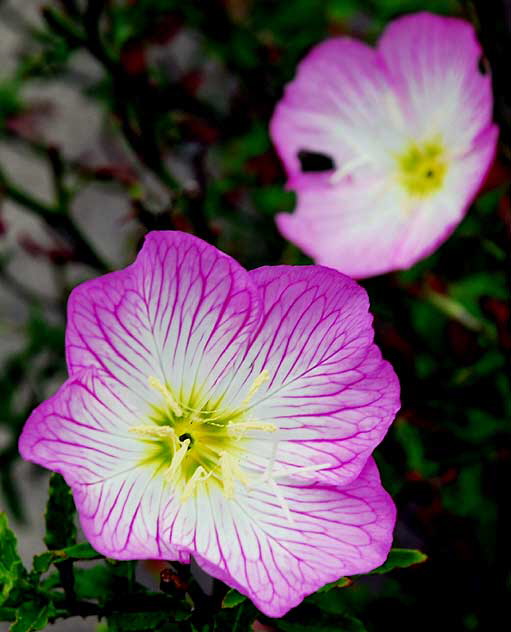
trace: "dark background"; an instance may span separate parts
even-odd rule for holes
[[[0,304],[2,308],[0,370],[0,444],[2,504],[11,515],[11,526],[26,534],[39,526],[27,523],[30,486],[20,480],[16,439],[27,414],[64,379],[64,308],[68,293],[77,282],[131,262],[146,230],[171,228],[195,232],[250,268],[265,264],[301,264],[309,261],[278,235],[272,218],[277,211],[293,209],[294,196],[284,189],[285,175],[268,138],[268,123],[285,84],[309,48],[329,35],[349,34],[373,43],[390,20],[409,11],[426,9],[473,20],[487,54],[480,70],[492,69],[495,91],[495,117],[502,129],[498,157],[478,198],[455,233],[435,254],[409,270],[363,281],[370,295],[378,344],[401,378],[403,408],[376,455],[384,483],[399,507],[394,546],[417,548],[428,554],[428,562],[383,576],[366,577],[314,604],[307,602],[287,617],[292,629],[362,630],[349,617],[358,617],[368,631],[484,630],[508,628],[502,607],[509,583],[510,491],[510,401],[509,258],[511,238],[511,208],[508,195],[511,151],[511,3],[397,0],[341,0],[277,2],[250,0],[175,2],[171,0],[15,2],[0,1],[0,24],[10,56],[0,73]],[[29,483],[43,474],[23,469]],[[323,163],[311,161],[304,168],[320,169]]]

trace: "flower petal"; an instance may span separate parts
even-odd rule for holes
[[[297,245],[317,263],[337,269],[354,278],[361,278],[383,273],[394,268],[395,251],[406,231],[413,210],[399,210],[408,203],[397,186],[389,185],[385,179],[368,177],[364,187],[356,183],[325,187],[300,186],[296,210],[293,214],[281,213],[276,218],[279,229],[285,237]]]
[[[213,395],[214,387],[226,373],[239,348],[246,340],[259,315],[259,305],[257,293],[246,271],[233,260],[205,242],[185,233],[163,231],[150,233],[135,263],[125,269],[82,284],[71,293],[68,307],[67,356],[69,370],[72,374],[86,366],[98,366],[137,393],[145,400],[154,400],[154,392],[150,392],[148,382],[150,375],[170,385],[172,389],[188,391],[207,385],[208,395]]]
[[[409,127],[417,138],[430,138],[435,134],[440,134],[451,152],[463,154],[470,148],[473,140],[486,128],[490,126],[492,115],[492,98],[491,77],[477,71],[482,52],[471,23],[455,18],[442,17],[426,12],[421,12],[397,19],[388,25],[379,41],[378,50],[390,77]]]
[[[139,465],[143,455],[143,443],[128,432],[129,427],[136,424],[139,414],[130,397],[130,392],[120,387],[119,383],[91,367],[72,376],[55,395],[39,406],[32,414],[26,423],[19,441],[20,454],[25,458],[62,474],[72,489],[83,529],[87,538],[99,552],[117,559],[140,559],[151,558],[188,560],[190,555],[165,542],[160,536],[160,518],[164,505],[169,504],[169,488],[164,489],[162,477],[154,477],[153,469]]]
[[[446,177],[445,187],[433,198],[424,200],[416,205],[410,213],[410,219],[407,223],[406,229],[395,243],[390,269],[405,269],[436,250],[450,235],[464,217],[473,198],[481,186],[494,157],[498,132],[498,127],[491,125],[474,142],[472,149],[453,163]]]
[[[19,449],[22,457],[62,474],[71,486],[105,479],[134,466],[141,454],[141,443],[128,433],[128,427],[135,424],[138,417],[137,410],[126,396],[127,392],[121,394],[112,390],[96,368],[92,367],[81,371],[65,382],[55,395],[51,397],[34,410],[25,425],[19,441]]]
[[[261,611],[272,617],[281,617],[304,598],[325,584],[346,575],[368,572],[383,563],[390,549],[395,518],[395,508],[390,498],[381,486],[376,466],[371,459],[356,480],[347,487],[342,489],[317,484],[310,486],[291,484],[280,484],[280,490],[289,508],[292,522],[287,522],[277,499],[267,487],[250,490],[238,501],[227,501],[222,495],[214,500],[216,507],[209,513],[197,506],[197,530],[193,555],[204,570],[248,596]]]
[[[109,557],[126,560],[139,559],[157,559],[176,560],[186,564],[190,561],[189,552],[171,543],[164,535],[170,507],[177,512],[181,504],[161,476],[154,476],[154,472],[148,467],[139,467],[128,470],[120,476],[115,476],[98,482],[77,486],[73,490],[82,528],[87,539],[98,551]]]
[[[390,186],[384,180],[368,179],[366,188],[354,185],[331,186],[327,187],[308,186],[302,187],[294,214],[282,213],[277,216],[277,224],[282,234],[300,247],[319,264],[341,270],[354,278],[371,276],[397,269],[406,269],[432,252],[448,238],[464,216],[471,201],[481,186],[494,156],[498,131],[492,124],[474,141],[472,149],[452,163],[446,175],[445,185],[436,195],[411,201],[395,184]]]
[[[294,177],[302,172],[298,154],[303,150],[327,154],[334,159],[337,170],[352,173],[354,167],[369,164],[378,167],[378,158],[389,162],[382,148],[395,145],[395,134],[401,123],[387,77],[379,63],[375,50],[358,41],[343,37],[328,40],[316,46],[300,64],[295,78],[286,88],[285,95],[276,108],[270,127],[271,135],[290,178],[290,186],[294,188]],[[305,179],[326,181],[323,174],[312,174],[302,175]]]
[[[329,466],[316,476],[337,484],[346,484],[356,477],[376,445],[381,441],[399,406],[399,384],[391,366],[381,358],[379,350],[373,343],[372,317],[368,313],[368,300],[365,291],[352,280],[336,271],[315,266],[305,267],[263,267],[249,273],[262,294],[264,313],[258,328],[252,339],[249,352],[238,372],[238,379],[246,385],[263,371],[268,371],[270,378],[255,394],[249,410],[250,417],[258,421],[277,424],[278,445],[276,467],[298,467],[325,464]],[[253,439],[252,464],[268,462],[274,446],[273,435]]]
[[[407,268],[436,248],[454,229],[466,212],[493,160],[498,131],[492,123],[491,78],[480,73],[478,66],[482,52],[473,28],[468,22],[422,12],[397,19],[388,26],[375,50],[345,38],[329,40],[315,47],[299,66],[296,78],[290,83],[272,121],[272,136],[288,172],[288,186],[298,193],[296,213],[277,215],[277,225],[284,236],[298,245],[318,263],[334,267],[357,278],[370,276],[401,268]],[[422,195],[406,189],[400,177],[400,159],[413,146],[423,147],[438,142],[440,167],[446,170],[437,187]],[[298,153],[302,149],[330,153],[336,160],[336,172],[301,174]]]

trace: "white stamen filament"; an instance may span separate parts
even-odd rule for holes
[[[286,519],[290,525],[295,525],[295,522],[291,514],[288,503],[282,494],[276,482],[272,477],[267,481],[275,495],[278,501]]]
[[[354,158],[352,160],[348,161],[339,168],[334,171],[329,178],[329,182],[332,184],[336,184],[341,181],[345,177],[350,175],[360,167],[370,163],[370,157],[362,155]]]
[[[175,415],[179,417],[183,416],[183,412],[181,408],[174,398],[172,394],[168,388],[155,377],[151,376],[148,378],[149,386],[158,392],[162,395],[171,412]]]
[[[171,463],[164,476],[167,482],[173,482],[176,477],[177,479],[178,470],[181,465],[190,445],[190,439],[185,439],[180,445],[179,449],[174,453]]]
[[[265,473],[264,471],[263,477],[265,476],[270,477],[273,471],[273,468],[275,463],[277,450],[278,448],[278,441],[274,441],[272,447],[272,452],[271,450],[270,458],[266,466]]]
[[[283,469],[273,470],[271,474],[271,478],[284,478],[288,476],[299,476],[324,470],[331,465],[328,463],[324,463],[322,464]]]
[[[238,480],[248,487],[249,482],[245,474],[239,465],[239,461],[237,458],[226,452],[222,452],[220,456],[220,463],[222,483],[225,496],[230,499],[234,498],[234,484],[235,480]]]
[[[190,498],[193,494],[196,488],[200,482],[205,481],[211,476],[212,472],[207,473],[205,469],[199,465],[190,479],[186,484],[181,497],[181,501],[185,501]]]
[[[245,407],[249,405],[253,397],[264,383],[268,382],[270,379],[270,374],[268,370],[264,369],[254,381],[249,390],[246,396],[242,402],[242,406]]]

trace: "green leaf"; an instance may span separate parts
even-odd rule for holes
[[[354,582],[350,578],[346,577],[341,577],[340,579],[325,585],[316,592],[319,593],[327,592],[333,589],[338,588],[344,588],[350,586]]]
[[[48,624],[48,618],[54,614],[54,609],[52,605],[48,604],[42,604],[32,601],[24,604],[16,611],[16,620],[9,629],[9,632],[28,632],[45,629]]]
[[[54,560],[54,551],[47,551],[45,552],[34,556],[32,565],[33,571],[39,575],[46,572],[49,568],[51,564]]]
[[[399,417],[393,425],[393,429],[394,435],[401,445],[405,454],[408,468],[413,471],[417,471],[421,473],[423,477],[427,477],[435,475],[438,470],[438,463],[427,458],[424,448],[424,442],[419,429],[410,423],[404,417]]]
[[[46,520],[46,528],[45,543],[49,550],[58,550],[75,545],[76,541],[76,528],[74,520],[75,514],[75,508],[71,491],[62,477],[58,473],[53,473],[50,480],[49,494],[45,516]]]
[[[317,624],[303,623],[289,622],[284,620],[276,621],[278,625],[277,629],[286,632],[311,632],[312,630],[315,632],[366,632],[366,629],[363,623],[355,617],[347,615],[334,623],[330,624]]]
[[[415,549],[408,549],[392,548],[388,557],[384,564],[372,571],[371,574],[384,574],[396,568],[404,568],[425,562],[428,558],[428,556],[420,551]]]
[[[108,628],[109,632],[114,631],[124,632],[137,631],[137,632],[159,630],[168,621],[173,618],[173,612],[143,612],[141,613],[116,613],[108,618]]]
[[[243,595],[234,589],[230,589],[226,594],[222,602],[222,608],[233,608],[244,602],[247,598]]]
[[[75,578],[75,588],[78,599],[97,599],[102,602],[110,597],[113,591],[115,578],[111,568],[104,564],[99,564],[90,568],[75,568],[74,574]]]
[[[59,551],[56,551],[57,554],[61,554],[67,558],[78,560],[84,560],[101,559],[103,556],[99,553],[87,542],[83,542],[65,548]]]
[[[9,527],[6,514],[0,512],[0,605],[4,604],[13,590],[26,573],[21,560],[18,554],[16,537]]]
[[[46,572],[52,563],[69,559],[74,561],[81,560],[103,559],[102,555],[93,549],[91,545],[87,542],[82,542],[63,549],[48,551],[33,557],[33,570],[39,574]]]
[[[14,621],[16,617],[16,608],[8,607],[0,607],[0,621],[4,622],[7,621]]]

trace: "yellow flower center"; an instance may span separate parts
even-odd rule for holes
[[[240,465],[240,460],[245,451],[244,446],[248,434],[253,432],[274,433],[278,429],[275,424],[257,421],[250,417],[248,410],[253,398],[264,382],[269,380],[269,372],[263,371],[254,381],[238,409],[229,410],[222,406],[222,399],[199,404],[199,396],[193,392],[187,397],[173,392],[171,388],[153,377],[149,377],[149,384],[159,395],[164,405],[152,406],[154,413],[149,416],[148,423],[132,427],[128,430],[139,437],[148,446],[141,465],[153,467],[156,475],[162,475],[165,481],[180,491],[182,500],[190,499],[202,485],[217,485],[227,498],[234,498],[236,481],[248,486],[249,481],[245,472]]]
[[[412,141],[404,151],[396,156],[399,182],[410,196],[417,197],[423,197],[433,194],[441,188],[447,171],[447,164],[446,153],[441,140],[437,138],[420,144]]]

